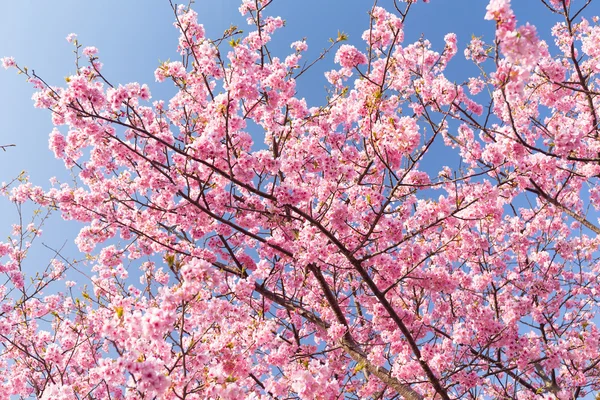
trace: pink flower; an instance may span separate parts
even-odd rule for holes
[[[8,69],[15,66],[16,64],[16,63],[13,57],[5,57],[1,59],[2,65],[4,69]]]
[[[487,20],[495,20],[500,22],[510,20],[513,16],[513,14],[510,5],[510,0],[491,0],[486,9],[487,11],[485,18]]]
[[[308,45],[303,41],[296,41],[292,43],[291,43],[290,47],[294,49],[298,52],[306,51],[308,49]]]
[[[54,152],[56,158],[63,158],[67,144],[65,138],[58,129],[54,128],[50,135],[49,141],[49,145],[50,149]]]
[[[444,51],[442,55],[442,61],[447,64],[451,59],[457,52],[457,36],[453,33],[448,33],[444,38],[446,45]]]
[[[465,58],[475,61],[475,63],[479,64],[485,61],[487,57],[486,49],[485,48],[485,43],[481,39],[477,37],[473,37],[470,43],[464,52]]]
[[[352,45],[342,45],[337,52],[335,58],[335,62],[340,64],[342,67],[351,68],[356,66],[360,64],[367,64],[367,57]]]
[[[77,34],[73,33],[69,33],[71,34],[67,35],[66,40],[70,43],[71,43],[77,39]]]
[[[89,46],[83,49],[83,54],[89,57],[90,56],[96,55],[98,53],[98,49],[97,48],[92,46]]]
[[[186,73],[186,72],[185,68],[181,62],[177,61],[176,62],[172,62],[167,65],[167,73],[174,78],[181,78],[185,77]]]
[[[471,94],[476,95],[480,93],[483,89],[485,85],[485,82],[478,78],[476,78],[470,77],[467,85]]]
[[[158,82],[163,82],[166,78],[166,69],[162,66],[158,68],[157,68],[154,73],[155,79]]]

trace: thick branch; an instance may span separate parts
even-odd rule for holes
[[[581,215],[571,210],[563,205],[557,200],[551,197],[540,188],[531,178],[530,181],[534,187],[533,189],[526,189],[529,191],[536,194],[541,197],[549,203],[557,207],[583,225],[591,230],[596,234],[600,234],[600,228],[592,223],[586,219]]]

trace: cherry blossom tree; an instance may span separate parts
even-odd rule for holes
[[[59,399],[322,399],[581,398],[600,390],[599,265],[600,226],[595,215],[600,203],[599,77],[600,69],[600,27],[588,11],[591,0],[543,0],[531,3],[557,21],[546,43],[533,26],[518,22],[508,0],[490,0],[485,18],[496,27],[495,39],[473,38],[464,53],[482,72],[456,84],[443,74],[459,51],[455,34],[445,35],[445,48],[435,49],[427,39],[405,44],[403,26],[414,2],[395,1],[388,11],[376,4],[365,21],[364,49],[344,43],[342,32],[318,60],[331,53],[337,66],[325,74],[330,84],[325,103],[311,107],[295,90],[315,62],[303,59],[308,43],[292,42],[289,54],[276,57],[268,43],[285,22],[269,14],[269,0],[243,0],[240,9],[252,28],[247,34],[233,27],[217,39],[208,39],[192,7],[174,6],[181,60],[162,63],[155,71],[156,80],[172,82],[178,93],[168,101],[152,100],[148,86],[137,83],[119,85],[103,74],[97,48],[82,46],[73,34],[68,39],[77,49],[78,71],[61,87],[52,85],[7,57],[2,64],[25,74],[36,89],[35,106],[51,110],[50,148],[77,177],[73,183],[56,183],[47,191],[21,177],[2,189],[18,206],[31,202],[40,207],[30,223],[16,224],[10,239],[1,244],[0,366],[3,371],[0,397]],[[55,210],[65,219],[85,223],[76,241],[88,264],[77,264],[57,250],[47,269],[26,277],[22,266],[47,214]],[[462,162],[433,170],[440,156],[435,145]],[[73,269],[81,270],[82,282],[64,281]]]

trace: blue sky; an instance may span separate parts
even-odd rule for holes
[[[173,26],[173,16],[168,0],[109,0],[97,1],[65,0],[54,1],[21,0],[0,2],[0,56],[14,56],[19,63],[33,69],[51,85],[64,85],[64,77],[74,72],[73,46],[64,39],[70,32],[77,33],[81,44],[98,46],[105,73],[113,83],[141,82],[150,84],[154,99],[168,99],[173,92],[170,84],[155,84],[153,72],[160,60],[176,60],[177,31]],[[6,152],[0,152],[0,181],[7,181],[27,169],[33,183],[46,186],[51,175],[67,181],[69,174],[48,149],[48,134],[52,129],[49,111],[34,109],[31,100],[32,88],[12,71],[1,70],[0,78],[0,144],[17,144]],[[286,20],[287,26],[274,37],[272,51],[282,57],[289,53],[289,43],[306,37],[309,45],[308,59],[315,57],[328,45],[328,38],[337,36],[338,30],[349,34],[350,42],[364,49],[360,36],[368,26],[368,11],[374,2],[363,0],[275,0],[270,12]],[[443,36],[449,32],[456,32],[459,40],[459,53],[449,68],[448,75],[459,82],[464,81],[476,69],[464,60],[462,53],[472,34],[492,40],[494,24],[484,20],[486,0],[432,0],[430,4],[417,4],[412,10],[405,27],[406,42],[413,42],[423,35],[440,51],[443,47]],[[210,37],[217,37],[233,23],[247,30],[246,24],[237,11],[239,4],[238,0],[198,1],[194,6]],[[323,71],[332,67],[332,55],[298,82],[299,96],[308,98],[309,104],[321,104],[325,96]],[[547,12],[541,13],[539,2],[534,0],[513,0],[520,25],[528,21],[536,24],[543,37],[548,37],[549,28],[553,23]],[[57,247],[66,242],[71,243],[78,229],[75,224],[54,219],[46,228],[44,242]],[[16,221],[17,216],[11,204],[0,198],[0,238],[6,237],[9,224]],[[594,3],[586,15],[600,14],[600,3]],[[378,4],[391,9],[392,0],[381,0]]]

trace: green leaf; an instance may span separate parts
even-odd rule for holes
[[[356,372],[359,372],[366,368],[366,362],[364,360],[357,363],[358,364],[354,367],[354,371]]]
[[[348,35],[345,33],[341,31],[338,31],[337,42],[346,41],[348,40]]]

